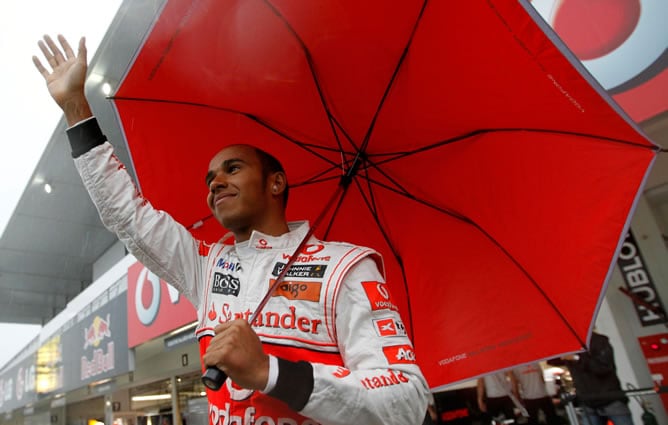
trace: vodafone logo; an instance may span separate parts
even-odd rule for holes
[[[389,364],[414,364],[416,359],[413,347],[407,344],[399,345],[389,346],[383,347],[383,351],[386,358]]]
[[[362,282],[362,284],[370,304],[372,311],[387,310],[398,311],[398,307],[394,303],[391,298],[389,291],[385,283],[374,281],[370,281],[366,282]]]
[[[307,255],[311,255],[321,251],[325,248],[323,244],[306,244],[301,251],[301,253]]]
[[[653,64],[665,57],[666,45],[665,41],[668,33],[664,18],[668,15],[668,1],[661,0],[533,0],[532,4],[606,90],[612,90],[623,85],[627,90],[632,81],[641,82],[653,77],[652,73],[658,71]]]
[[[233,383],[231,379],[226,379],[226,386],[232,400],[238,401],[242,401],[247,399],[251,397],[254,392],[254,390],[245,389],[240,387]]]
[[[135,311],[140,322],[145,326],[151,325],[157,317],[160,308],[161,294],[161,286],[159,277],[144,267],[139,274],[136,284],[135,293]],[[172,304],[178,303],[179,299],[179,294],[177,290],[170,285],[167,285],[169,298]],[[144,294],[151,294],[146,296],[145,300]]]

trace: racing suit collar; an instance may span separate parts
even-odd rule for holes
[[[272,249],[281,249],[296,248],[306,235],[309,229],[309,221],[296,221],[287,223],[290,231],[279,236],[271,236],[255,230],[251,234],[250,238],[246,241],[234,244],[238,251],[252,251]]]

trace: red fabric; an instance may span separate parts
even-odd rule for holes
[[[346,240],[378,249],[384,255],[389,285],[413,336],[418,361],[432,387],[467,379],[490,371],[575,350],[585,341],[621,237],[646,172],[656,154],[652,145],[585,80],[519,4],[503,0],[479,2],[362,1],[273,1],[225,1],[169,1],[115,97],[142,191],[159,208],[165,209],[187,226],[209,216],[204,181],[209,159],[227,143],[249,142],[271,152],[284,162],[290,181],[289,219],[315,219],[335,188],[342,169],[350,166],[360,145],[367,141],[365,162],[349,188],[328,235],[326,223],[316,234],[330,240]],[[212,242],[225,233],[212,219],[192,232]],[[402,65],[392,79],[415,26],[415,33]],[[158,99],[181,103],[130,101],[122,98]],[[405,270],[405,282],[393,251],[400,256]],[[302,44],[308,49],[312,63],[308,63]],[[325,182],[303,185],[314,178]],[[375,219],[367,206],[379,211]]]

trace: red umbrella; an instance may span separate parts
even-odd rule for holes
[[[453,2],[445,1],[260,0],[230,1],[167,1],[114,98],[142,190],[156,207],[167,210],[198,237],[215,242],[225,231],[213,220],[209,220],[204,179],[209,159],[227,143],[252,143],[283,160],[291,185],[288,214],[291,219],[315,219],[338,186],[344,189],[315,235],[323,239],[348,241],[377,248],[384,256],[388,283],[413,338],[418,362],[432,388],[526,362],[577,350],[584,346],[639,191],[659,148],[646,139],[586,73],[527,3],[502,0]]]

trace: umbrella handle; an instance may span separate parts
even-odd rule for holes
[[[333,204],[342,190],[342,186],[339,185],[336,191],[328,202],[323,210],[316,219],[313,225],[303,238],[286,264],[283,269],[258,305],[248,321],[253,324],[256,318],[261,312],[264,307],[271,298],[276,289],[283,280],[287,272],[294,263],[309,239],[313,234],[316,228],[326,215],[326,213]],[[209,366],[203,374],[201,379],[204,385],[210,390],[217,391],[221,388],[228,376],[221,370],[213,366]]]
[[[201,379],[204,385],[209,389],[214,391],[218,391],[222,386],[227,379],[227,375],[221,370],[213,366],[209,366],[203,374]]]

